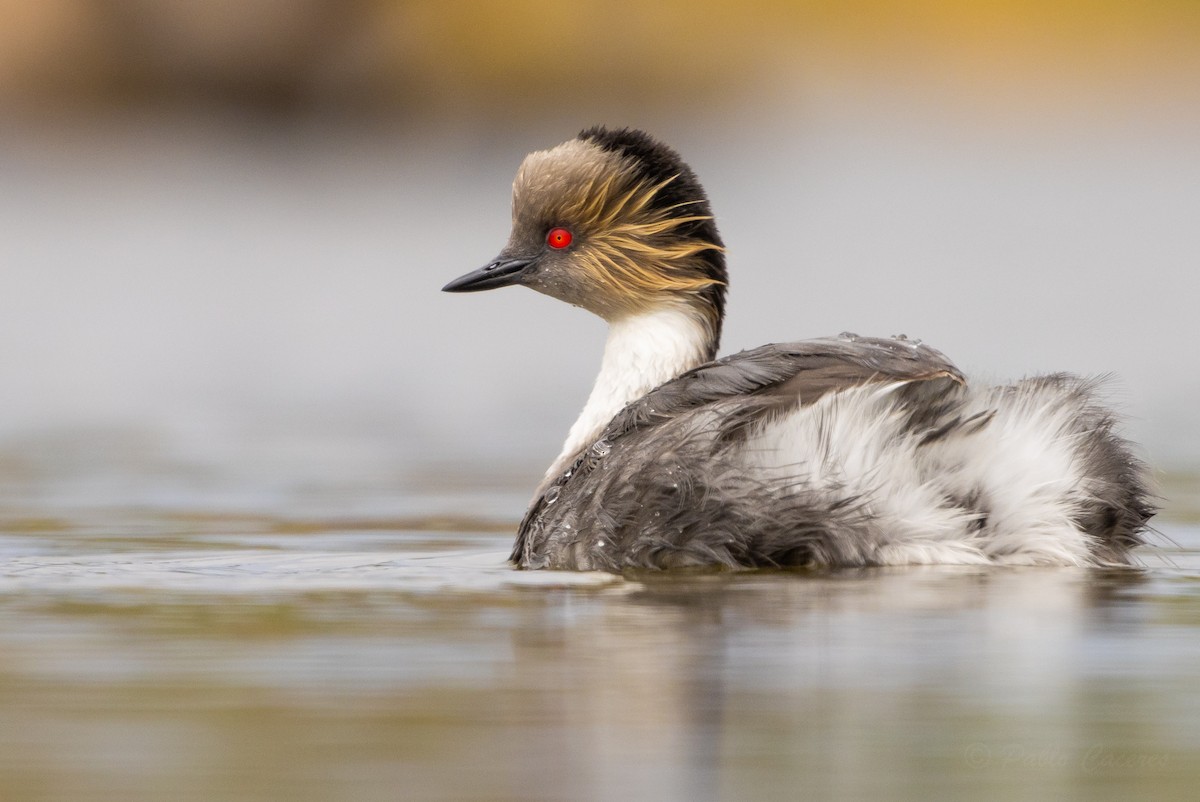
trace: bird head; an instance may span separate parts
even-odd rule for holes
[[[675,151],[641,131],[595,127],[558,146],[526,156],[513,183],[512,228],[508,243],[492,262],[451,282],[442,289],[449,292],[471,292],[519,284],[584,308],[610,321],[672,305],[679,305],[702,318],[717,341],[723,314],[726,275],[723,248],[706,196],[694,174]]]

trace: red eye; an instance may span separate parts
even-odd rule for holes
[[[571,244],[573,238],[571,232],[564,228],[558,227],[550,230],[547,236],[547,244],[551,247],[557,249],[563,249],[567,247]]]

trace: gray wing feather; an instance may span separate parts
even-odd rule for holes
[[[897,338],[887,339],[842,335],[835,338],[824,338],[784,344],[769,344],[702,365],[662,385],[623,409],[607,427],[601,438],[609,441],[627,432],[722,399],[767,392],[779,402],[809,404],[828,393],[874,381],[912,381],[945,377],[959,384],[966,383],[961,373],[941,352],[917,341]]]

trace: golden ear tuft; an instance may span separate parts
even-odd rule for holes
[[[678,228],[689,223],[711,220],[709,215],[678,215],[674,213],[695,202],[685,202],[666,207],[653,207],[654,198],[678,176],[656,183],[636,182],[624,190],[611,173],[604,181],[591,187],[583,196],[587,203],[577,208],[588,229],[594,232],[578,255],[579,263],[597,284],[629,303],[639,305],[664,292],[694,292],[723,282],[704,274],[697,257],[706,251],[723,251],[720,245],[674,234]]]

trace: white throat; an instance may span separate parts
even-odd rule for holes
[[[547,480],[557,476],[577,453],[597,438],[604,426],[625,406],[661,384],[706,361],[710,344],[710,331],[700,315],[681,305],[665,307],[611,321],[600,371],[585,407],[571,428],[561,453],[547,473]]]

